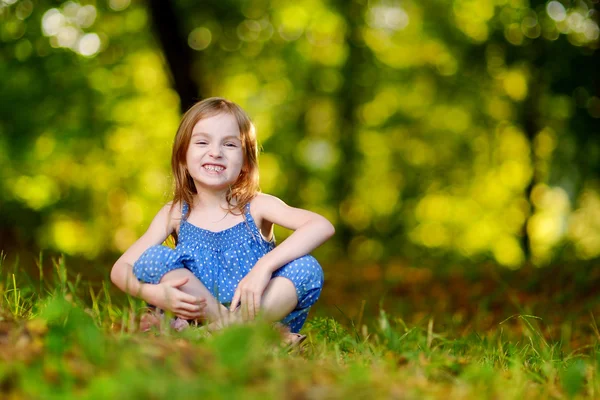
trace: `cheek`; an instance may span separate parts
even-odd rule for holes
[[[191,161],[196,160],[202,156],[201,152],[197,149],[190,148],[187,153],[186,156],[186,160]]]
[[[236,163],[242,168],[245,166],[245,160],[243,154],[240,153],[235,156]]]

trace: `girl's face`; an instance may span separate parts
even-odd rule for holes
[[[233,115],[226,113],[220,113],[211,117],[200,120],[193,128],[190,143],[186,155],[186,166],[198,189],[201,187],[212,190],[223,190],[234,184],[237,180],[244,165],[244,159],[240,132],[237,120]]]

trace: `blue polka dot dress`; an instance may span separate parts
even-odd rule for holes
[[[274,241],[266,241],[262,236],[250,213],[250,205],[248,202],[244,210],[245,221],[223,231],[215,232],[200,228],[190,223],[184,217],[181,222],[178,237],[178,243],[175,249],[160,245],[153,246],[146,250],[134,264],[133,271],[138,280],[147,283],[157,284],[165,274],[175,269],[184,268],[188,269],[201,281],[217,300],[223,304],[230,303],[238,283],[246,275],[259,259],[275,247]],[[316,259],[310,255],[306,255],[290,262],[274,272],[272,277],[286,277],[295,285],[298,303],[295,309],[281,321],[293,332],[298,332],[304,324],[310,307],[318,300],[323,284],[323,271]],[[185,217],[188,206],[184,203],[182,213]]]

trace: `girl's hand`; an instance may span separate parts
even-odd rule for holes
[[[250,271],[238,284],[231,303],[230,310],[232,313],[237,307],[240,303],[242,307],[242,318],[247,321],[254,319],[260,310],[261,298],[271,278],[272,273],[267,268],[260,268],[257,263]]]
[[[161,309],[170,311],[177,317],[188,320],[193,319],[199,319],[204,318],[205,314],[204,309],[206,306],[206,299],[198,298],[184,292],[179,288],[187,283],[190,278],[185,278],[163,282],[156,285],[151,285],[147,301],[151,304]]]

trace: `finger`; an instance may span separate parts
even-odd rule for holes
[[[240,306],[241,310],[240,311],[242,316],[242,320],[246,321],[247,313],[247,308],[246,295],[247,294],[243,293],[239,296],[241,296],[240,302]]]
[[[176,299],[182,302],[183,302],[191,304],[198,304],[198,300],[200,299],[192,295],[182,292],[180,292]]]
[[[170,285],[175,288],[178,288],[184,285],[189,281],[189,277],[185,277],[178,280],[175,280],[170,282]]]
[[[206,299],[201,297],[196,297],[192,295],[189,295],[192,297],[185,297],[187,303],[193,304],[198,306],[205,307],[207,303]]]
[[[183,316],[187,319],[193,319],[195,320],[200,319],[204,319],[206,314],[202,311],[191,312],[185,311],[181,311],[174,315],[181,316],[179,317]]]
[[[255,295],[254,293],[250,293],[248,297],[249,297],[248,308],[248,314],[249,320],[253,320],[255,316]]]
[[[197,308],[198,306],[191,305],[187,305],[183,306],[183,305],[174,310],[175,315],[176,314],[183,314],[196,318],[200,318],[205,316],[205,312],[203,309],[199,309]]]
[[[202,308],[198,305],[196,304],[184,303],[180,303],[176,310],[179,311],[197,312],[201,311]]]
[[[256,294],[255,297],[255,312],[254,317],[255,317],[260,313],[261,305],[261,300],[262,296],[260,294]]]
[[[240,294],[239,290],[236,290],[230,306],[230,312],[233,312],[237,307],[239,303],[240,299]]]
[[[177,317],[186,320],[192,320],[197,318],[199,318],[194,315],[196,314],[185,312],[179,312],[174,315]]]

